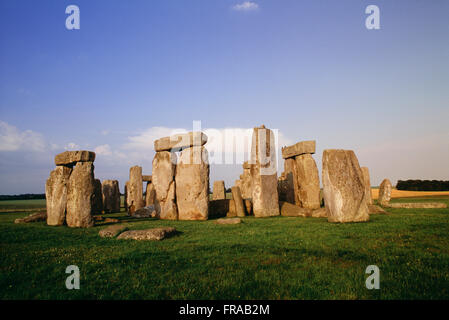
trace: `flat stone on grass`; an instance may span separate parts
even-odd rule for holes
[[[119,224],[115,224],[117,225],[112,225],[106,228],[99,231],[99,233],[100,237],[105,238],[111,238],[115,237],[121,233],[129,229],[128,228],[126,225]]]
[[[157,228],[141,230],[134,230],[126,231],[120,234],[116,239],[123,239],[144,240],[162,240],[169,237],[174,235],[177,232],[175,228],[171,227],[160,227],[162,228]]]
[[[228,225],[231,224],[240,224],[242,222],[240,218],[220,218],[215,221],[216,224]]]

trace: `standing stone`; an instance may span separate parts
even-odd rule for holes
[[[206,148],[197,146],[185,149],[181,152],[179,162],[176,169],[176,192],[179,220],[208,220],[209,189],[209,172],[208,153]]]
[[[368,167],[361,167],[363,173],[365,185],[365,192],[367,193],[368,197],[368,204],[373,204],[372,196],[371,191],[370,175]]]
[[[127,212],[128,212],[128,200],[127,202],[128,196],[128,189],[129,181],[126,181],[124,188],[124,207]]]
[[[279,182],[279,189],[278,187],[279,195],[279,201],[284,201],[292,204],[296,204],[296,194],[298,194],[298,188],[296,168],[296,163],[294,158],[289,158],[284,160],[284,171],[281,176]]]
[[[295,157],[296,167],[296,182],[298,186],[296,196],[296,203],[301,207],[309,209],[316,209],[320,208],[320,184],[318,170],[316,163],[311,154],[303,154]]]
[[[104,180],[102,185],[103,199],[103,205],[104,211],[105,213],[109,213],[120,212],[120,199],[119,182],[116,180]]]
[[[263,217],[276,216],[280,215],[278,199],[277,182],[276,154],[274,136],[273,132],[263,126],[254,128],[252,137],[251,158],[251,165],[252,189],[252,194],[253,212],[255,217]]]
[[[68,182],[67,211],[66,219],[68,227],[89,227],[93,226],[94,222],[92,215],[93,204],[95,188],[94,170],[94,166],[92,162],[77,162],[73,169]]]
[[[162,151],[156,153],[152,163],[153,168],[152,181],[155,191],[155,198],[154,203],[157,215],[160,219],[177,220],[178,218],[178,212],[175,200],[176,194],[176,184],[174,178],[175,175],[177,158],[175,153],[171,153],[167,151]]]
[[[391,199],[392,185],[389,179],[384,179],[381,184],[379,190],[378,199],[378,203],[383,206],[387,206],[389,203]]]
[[[244,217],[245,215],[245,208],[241,194],[240,187],[236,186],[235,186],[231,188],[232,195],[233,201],[234,199],[235,209],[236,215],[239,217]]]
[[[129,209],[129,214],[132,215],[137,210],[144,207],[143,193],[142,170],[141,166],[135,166],[130,168],[130,175],[128,187],[128,196],[127,200]]]
[[[62,166],[57,166],[55,170],[51,171],[50,176],[47,180],[45,189],[46,195],[47,219],[47,225],[54,226],[63,225],[65,221],[66,216],[67,196],[67,186],[72,169],[68,167]]]
[[[252,215],[252,203],[250,199],[246,199],[244,200],[246,212],[247,215]]]
[[[221,181],[214,181],[213,190],[213,194],[212,199],[215,200],[221,200],[226,198],[225,191],[225,185],[224,181],[220,180]]]
[[[95,179],[95,184],[94,182],[95,188],[93,202],[92,214],[101,214],[103,210],[103,205],[102,186],[101,182],[99,179]]]
[[[145,200],[146,206],[154,205],[156,201],[156,192],[154,186],[152,182],[147,182],[146,189],[146,193]]]
[[[246,161],[243,165],[243,172],[241,180],[242,180],[241,186],[241,190],[242,196],[245,199],[251,199],[252,197],[252,184],[251,169],[251,165],[247,162]]]
[[[324,150],[322,159],[323,167],[323,189],[325,205],[328,212],[328,222],[352,222],[369,221],[369,216],[368,201],[365,189],[364,177],[358,161],[353,151],[347,150]]]

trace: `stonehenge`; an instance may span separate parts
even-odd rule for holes
[[[331,149],[323,151],[322,166],[322,171],[323,191],[325,206],[328,213],[328,222],[360,222],[369,220],[368,197],[365,188],[365,180],[357,158],[355,154],[352,150]]]
[[[353,150],[329,149],[323,151],[322,164],[322,194],[317,164],[312,156],[316,151],[316,141],[302,141],[290,146],[283,147],[281,151],[284,162],[284,169],[278,180],[274,132],[263,125],[252,130],[250,159],[242,164],[243,173],[231,188],[232,199],[226,199],[225,181],[214,181],[212,195],[209,189],[209,179],[210,169],[208,152],[205,146],[209,138],[202,132],[191,132],[162,138],[154,141],[155,154],[152,163],[152,174],[142,174],[142,167],[137,165],[129,168],[129,178],[124,187],[124,200],[126,212],[134,218],[153,218],[169,220],[207,220],[211,218],[235,217],[241,218],[251,214],[256,218],[277,216],[326,218],[330,222],[344,223],[369,221],[369,214],[388,214],[385,210],[373,203],[369,168],[360,166]],[[95,221],[104,221],[102,217],[93,215],[120,212],[120,193],[118,180],[95,180],[94,169],[95,153],[90,151],[66,151],[55,156],[56,168],[51,171],[45,186],[47,212],[46,221],[49,226],[92,227]],[[378,205],[391,208],[446,208],[444,203],[390,203],[393,184],[386,178],[379,188]]]

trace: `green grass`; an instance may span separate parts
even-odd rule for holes
[[[49,227],[43,222],[20,225],[13,224],[14,219],[27,215],[27,213],[0,213],[0,299],[449,299],[449,209],[387,209],[391,215],[372,215],[369,223],[332,224],[323,219],[282,217],[259,219],[247,217],[241,225],[217,225],[211,220],[206,222],[143,220],[131,222],[124,213],[107,215],[111,217],[118,217],[135,229],[163,226],[172,226],[181,232],[178,236],[158,242],[140,242],[129,240],[102,239],[97,235],[104,225],[86,229],[72,229],[65,227]],[[69,265],[78,265],[81,273],[81,290],[67,290],[65,286],[65,268]],[[380,267],[380,290],[365,289],[366,267],[373,264]],[[449,197],[435,199],[449,204]],[[421,201],[421,199],[405,199],[405,201]]]

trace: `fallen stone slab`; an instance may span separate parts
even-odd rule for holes
[[[316,141],[312,140],[314,141],[305,141],[299,142],[294,145],[285,147],[282,148],[282,155],[283,159],[285,159],[295,157],[299,155],[306,154],[314,154],[316,150]]]
[[[300,207],[296,205],[287,202],[281,201],[279,203],[281,216],[290,217],[305,217],[310,216],[312,210],[305,208]]]
[[[119,223],[120,221],[119,219],[113,218],[106,218],[105,220],[104,218],[104,223]]]
[[[157,228],[142,230],[134,230],[126,231],[120,234],[117,239],[123,239],[144,240],[161,240],[169,237],[173,235],[177,232],[175,228],[171,227],[160,227],[162,228]]]
[[[42,211],[30,215],[26,217],[22,218],[15,219],[14,223],[18,224],[21,223],[26,223],[35,222],[44,221],[47,219],[47,215],[46,211]]]
[[[326,208],[324,207],[318,209],[312,210],[310,217],[317,218],[327,218],[328,216],[328,212]]]
[[[110,238],[115,237],[121,233],[129,229],[128,228],[126,225],[119,224],[115,224],[117,225],[113,225],[99,231],[99,233],[100,237],[105,238]]]
[[[179,151],[184,148],[187,148],[195,146],[202,146],[207,143],[208,139],[207,135],[201,132],[189,132],[189,133],[173,135],[174,136],[165,137],[154,141],[154,148],[156,152],[165,151]]]
[[[387,214],[387,212],[379,206],[371,204],[368,204],[369,214]]]
[[[151,206],[144,207],[139,209],[135,211],[132,217],[137,218],[153,218],[157,216],[156,210],[154,205],[149,205]]]
[[[447,208],[447,206],[445,203],[437,202],[430,202],[426,203],[422,202],[424,203],[389,203],[385,205],[386,207],[393,208],[418,209],[430,209],[443,208]]]
[[[242,222],[240,218],[221,218],[217,220],[214,222],[217,224],[227,225],[234,224],[240,224]]]
[[[96,157],[95,152],[89,151],[66,151],[64,152],[56,155],[55,158],[55,162],[56,166],[65,165],[65,166],[69,166],[73,165],[78,162],[94,162],[95,158]]]

